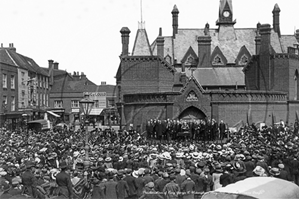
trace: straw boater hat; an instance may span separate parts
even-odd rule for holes
[[[184,153],[182,152],[177,152],[176,154],[176,158],[183,158],[184,157]]]
[[[264,168],[260,166],[256,166],[254,170],[253,169],[253,173],[254,173],[259,176],[263,175],[264,173],[265,175],[265,169]]]
[[[275,168],[271,168],[269,171],[269,173],[273,176],[279,176],[280,174],[280,172],[279,168],[274,167]]]
[[[106,157],[105,160],[105,162],[110,162],[112,160],[111,157]]]
[[[132,172],[132,176],[136,178],[140,177],[139,176],[139,172],[140,171],[136,170]]]
[[[233,163],[234,172],[235,171],[238,173],[245,173],[246,172],[246,168],[245,168],[237,161]]]
[[[7,173],[3,168],[0,168],[0,176],[5,176]]]

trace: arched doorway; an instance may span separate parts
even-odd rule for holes
[[[197,108],[193,106],[186,108],[181,114],[180,114],[178,119],[187,120],[199,119],[203,119],[207,117],[206,116],[202,111]]]

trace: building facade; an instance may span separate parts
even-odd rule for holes
[[[252,28],[234,28],[236,22],[233,18],[232,0],[221,0],[216,28],[210,28],[210,24],[205,24],[203,28],[179,29],[178,24],[179,11],[176,4],[172,11],[172,18],[173,36],[162,36],[162,31],[160,27],[159,36],[150,46],[146,31],[141,25],[137,31],[132,52],[130,54],[128,49],[130,30],[126,27],[121,28],[122,48],[121,61],[117,72],[118,106],[119,113],[122,117],[122,125],[134,124],[134,126],[145,126],[146,121],[150,119],[203,119],[207,118],[226,121],[230,127],[241,121],[252,123],[262,122],[270,124],[274,118],[291,123],[295,121],[299,106],[298,95],[299,86],[298,75],[299,60],[298,51],[298,31],[290,35],[281,35],[279,22],[280,14],[279,5],[275,5],[273,11],[273,28],[268,24],[257,24]]]
[[[41,118],[48,107],[49,109],[49,93],[50,89],[49,84],[49,76],[48,72],[44,70],[32,59],[26,56],[17,53],[16,49],[11,42],[8,47],[1,46],[0,51],[1,84],[0,92],[1,98],[0,121],[0,126],[5,126],[11,129],[15,129],[21,126],[21,123],[25,120],[32,120]]]
[[[58,63],[54,66],[53,70],[50,69],[52,65],[53,61],[49,59],[49,71],[51,71],[50,79],[53,79],[53,83],[50,96],[50,106],[53,107],[51,111],[61,116],[58,122],[64,122],[71,125],[79,125],[82,121],[83,117],[79,102],[83,99],[85,94],[89,95],[89,98],[94,101],[94,105],[89,115],[89,119],[91,123],[95,123],[108,126],[111,125],[119,125],[119,117],[115,107],[116,99],[115,101],[116,96],[115,85],[107,85],[106,82],[102,82],[101,85],[97,85],[89,80],[84,73],[74,72],[71,74],[59,69]]]

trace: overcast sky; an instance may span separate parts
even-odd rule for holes
[[[125,26],[131,30],[129,52],[132,50],[138,24],[141,19],[141,0],[0,0],[0,23],[1,27],[0,36],[0,42],[6,47],[12,42],[16,48],[18,53],[32,58],[42,67],[48,67],[48,60],[52,59],[59,63],[59,68],[73,74],[73,71],[84,72],[90,80],[97,84],[104,80],[109,84],[115,84],[115,76],[120,62],[119,57],[122,48],[121,41],[120,29]],[[209,23],[211,28],[216,28],[215,22],[218,18],[219,0],[142,0],[142,7],[143,18],[150,44],[155,40],[159,32],[159,27],[162,27],[163,36],[172,36],[172,17],[171,12],[175,3],[179,11],[179,28],[204,28],[205,23]],[[295,29],[299,29],[299,0],[233,0],[233,16],[237,21],[234,27],[243,28],[251,28],[256,27],[257,22],[272,24],[272,11],[277,2],[281,10],[280,17],[281,34],[293,34]]]

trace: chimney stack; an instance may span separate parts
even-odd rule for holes
[[[172,22],[173,32],[173,38],[175,38],[175,36],[178,32],[178,17],[179,11],[176,5],[174,5],[173,9],[171,13],[172,13],[172,18],[173,24]]]
[[[160,28],[159,31],[159,35],[156,40],[157,44],[157,55],[161,57],[163,60],[164,58],[164,37],[162,37],[162,28]]]
[[[199,69],[201,67],[207,67],[211,66],[210,60],[211,50],[211,36],[207,35],[205,36],[199,36],[197,40],[198,42],[198,58],[199,60],[198,65]]]
[[[270,48],[270,43],[271,39],[270,41],[271,31],[271,26],[268,24],[262,24],[260,28],[261,40],[260,54],[261,53],[266,53],[270,54],[271,46]]]
[[[52,60],[48,60],[48,68],[51,69],[54,61]]]
[[[86,74],[85,76],[84,72],[81,72],[81,76],[80,77],[81,79],[85,79],[86,78]]]
[[[58,70],[58,67],[59,63],[57,62],[52,63],[54,64],[54,69]]]
[[[261,40],[261,36],[257,35],[255,37],[255,50],[257,56],[260,52]]]
[[[106,81],[101,81],[101,85],[106,85]]]
[[[270,55],[273,54],[270,42],[271,31],[271,27],[270,24],[262,24],[260,28],[261,40],[260,52],[259,67],[259,89],[262,90],[268,91],[272,90],[274,82],[274,72],[273,74],[274,69],[272,63],[271,65]]]
[[[128,27],[124,27],[120,30],[122,41],[122,52],[121,56],[128,56],[129,52],[128,53],[129,45],[129,35],[131,31],[130,31]]]
[[[9,49],[15,51],[16,53],[16,48],[15,48],[13,43],[10,43],[9,45]]]
[[[299,29],[297,29],[295,33],[295,36],[298,42],[299,42]]]
[[[277,3],[276,3],[272,12],[273,14],[273,28],[276,33],[278,33],[278,36],[281,37],[280,28],[280,22],[279,24],[280,16],[280,9]]]

